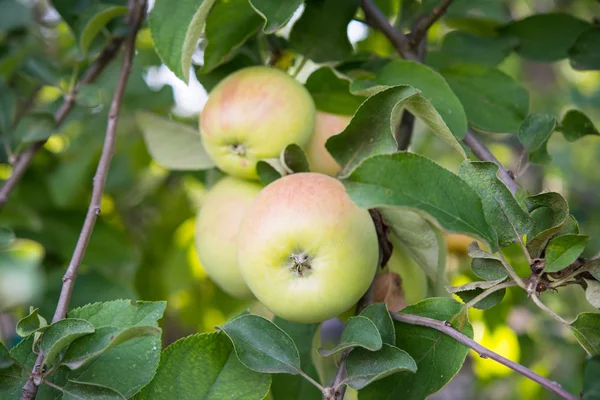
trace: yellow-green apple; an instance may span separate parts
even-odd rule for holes
[[[258,300],[276,315],[288,320],[301,323],[320,322],[339,315],[354,305],[367,290],[375,275],[377,268],[379,250],[375,228],[368,211],[359,207],[352,202],[341,183],[336,179],[319,173],[299,173],[286,176],[273,182],[260,192],[242,223],[238,238],[238,262],[242,276]]]
[[[252,203],[262,188],[258,183],[231,177],[225,177],[209,190],[204,199],[196,219],[195,232],[195,243],[198,256],[209,278],[227,293],[238,298],[253,298],[252,294],[241,275],[238,267],[237,256],[237,236],[242,220],[250,208]]]
[[[316,115],[315,130],[312,138],[306,149],[306,153],[310,166],[311,171],[325,174],[333,176],[339,172],[340,168],[339,164],[327,150],[325,146],[327,139],[334,135],[341,133],[348,125],[352,117],[344,115],[333,114],[317,111]]]
[[[261,159],[278,157],[282,149],[293,142],[304,148],[313,134],[315,121],[315,106],[311,96],[304,86],[283,71],[270,67],[258,66],[243,69],[235,72],[219,83],[212,91],[200,116],[200,130],[205,148],[217,166],[230,175],[248,179],[258,179],[256,164]]]

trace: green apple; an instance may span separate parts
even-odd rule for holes
[[[258,183],[231,177],[225,177],[209,190],[204,199],[196,219],[195,232],[195,244],[198,257],[208,276],[212,280],[227,293],[237,298],[253,298],[252,293],[244,281],[239,271],[237,259],[237,236],[242,220],[250,208],[252,203],[262,188]]]
[[[341,183],[336,179],[319,173],[299,173],[286,176],[275,181],[262,190],[244,219],[238,237],[238,262],[242,276],[258,300],[276,315],[287,320],[302,323],[312,323],[327,320],[344,312],[354,305],[367,290],[375,275],[377,268],[379,250],[375,228],[368,211],[359,207],[352,202]]]
[[[230,175],[247,179],[258,179],[256,164],[261,159],[278,157],[280,153],[288,144],[295,143],[302,147],[307,145],[313,134],[315,121],[315,106],[311,96],[304,86],[283,71],[269,67],[259,66],[242,69],[232,74],[218,84],[210,94],[207,102],[200,116],[200,130],[204,146],[216,165],[222,170]]]
[[[339,172],[340,168],[339,164],[327,150],[325,146],[327,139],[334,135],[341,133],[348,125],[352,117],[343,115],[332,114],[318,111],[316,115],[315,129],[314,134],[309,144],[306,149],[306,154],[309,161],[311,171],[325,174],[333,176]]]
[[[423,300],[427,297],[428,285],[428,278],[426,272],[409,256],[403,251],[397,247],[394,247],[392,254],[388,262],[387,267],[393,272],[399,274],[402,280],[402,288],[404,293],[404,297],[408,306]]]

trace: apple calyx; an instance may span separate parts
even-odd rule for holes
[[[298,277],[302,277],[308,272],[312,269],[310,264],[310,260],[309,255],[303,252],[301,253],[294,253],[290,255],[290,259],[292,260],[292,264],[291,269]]]
[[[246,147],[239,143],[234,143],[236,144],[231,144],[229,147],[230,152],[238,156],[240,156],[242,157],[246,155]]]

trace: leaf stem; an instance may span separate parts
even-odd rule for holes
[[[509,368],[535,382],[546,388],[566,400],[577,400],[578,398],[563,389],[559,384],[539,375],[533,371],[494,352],[486,348],[467,336],[458,331],[445,322],[425,317],[397,312],[392,312],[391,315],[394,320],[409,324],[432,328],[445,334],[476,352],[483,358],[489,358]]]
[[[294,78],[296,78],[306,64],[308,60],[308,58],[304,57],[303,56],[298,66],[295,70],[291,75]]]
[[[510,276],[516,284],[527,291],[527,287],[525,283],[523,281],[508,262],[502,252],[503,251],[499,251],[498,250],[497,255],[502,264]]]
[[[510,287],[517,286],[516,282],[512,280],[504,282],[489,288],[485,290],[477,296],[470,301],[465,304],[465,308],[468,309],[474,306],[479,302],[490,295],[500,290]]]
[[[316,387],[322,392],[324,393],[326,388],[320,384],[303,371],[299,369],[297,369],[297,372],[304,378]]]

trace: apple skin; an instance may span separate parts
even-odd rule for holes
[[[311,96],[304,86],[282,71],[271,67],[259,66],[245,68],[232,74],[219,83],[210,94],[206,104],[200,115],[200,130],[204,146],[216,165],[223,171],[233,176],[257,180],[256,164],[261,159],[278,157],[283,149],[288,145],[294,143],[304,148],[312,137],[315,121],[315,106]]]
[[[196,219],[195,230],[195,244],[198,257],[208,276],[212,280],[222,289],[233,297],[244,299],[254,298],[252,293],[244,281],[239,271],[237,259],[237,236],[242,221],[262,187],[258,183],[231,177],[225,177],[212,187],[206,195]]]
[[[352,307],[368,289],[377,269],[379,251],[375,228],[368,211],[355,205],[348,196],[343,185],[336,179],[319,173],[299,173],[283,177],[266,186],[257,197],[241,226],[238,238],[238,262],[242,276],[258,300],[276,315],[287,320],[300,323],[311,323],[323,321],[337,316]]]
[[[325,146],[326,142],[330,137],[340,133],[348,126],[352,118],[351,116],[333,114],[317,111],[316,115],[315,132],[310,142],[306,148],[306,153],[310,166],[311,171],[334,176],[339,172],[341,168],[337,162],[327,150]]]

